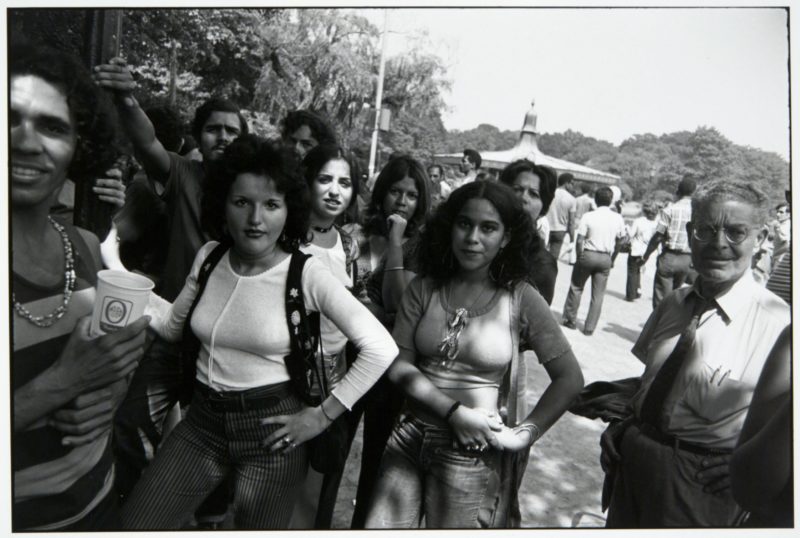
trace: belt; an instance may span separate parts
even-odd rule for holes
[[[691,252],[686,252],[674,249],[667,248],[663,248],[663,252],[668,253],[679,255],[691,255]]]
[[[583,252],[589,252],[607,255],[610,256],[611,254],[611,253],[603,251],[600,251],[588,249],[583,249]]]
[[[217,412],[244,412],[250,410],[265,409],[276,405],[293,394],[290,382],[286,382],[239,391],[232,391],[218,392],[197,381],[195,390],[204,398],[210,409]]]
[[[699,445],[682,440],[672,435],[663,432],[657,428],[649,424],[637,420],[635,424],[642,433],[647,437],[663,445],[672,447],[676,450],[681,450],[705,456],[710,456],[727,454],[731,454],[733,450],[727,449],[717,449],[704,447]]]

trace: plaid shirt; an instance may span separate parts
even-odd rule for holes
[[[690,253],[689,239],[686,229],[686,225],[691,219],[691,198],[685,197],[666,207],[661,211],[657,220],[656,231],[665,235],[666,239],[664,245],[666,249],[686,253]]]

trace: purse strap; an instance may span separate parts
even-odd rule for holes
[[[191,329],[191,318],[203,294],[211,273],[227,250],[229,246],[219,243],[208,255],[201,266],[197,278],[197,291],[184,323],[182,340],[183,346],[183,356],[181,373],[182,381],[179,399],[182,404],[187,404],[191,399],[196,373],[196,362],[200,347],[200,342]]]

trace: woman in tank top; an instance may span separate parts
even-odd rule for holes
[[[530,218],[511,189],[493,182],[473,182],[455,190],[424,229],[419,255],[419,276],[409,284],[398,311],[393,335],[401,351],[388,375],[405,393],[409,412],[397,423],[383,455],[374,498],[367,517],[367,528],[416,527],[424,516],[427,528],[489,527],[498,495],[503,451],[521,451],[531,446],[564,412],[583,386],[582,374],[569,345],[540,294],[526,280],[530,272],[528,252],[538,245]],[[525,413],[524,400],[515,396],[525,391],[515,380],[524,377],[524,362],[519,359],[520,346],[533,350],[552,381],[530,413]],[[504,424],[500,408],[507,414]]]

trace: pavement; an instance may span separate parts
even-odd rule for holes
[[[592,420],[566,413],[533,447],[519,496],[523,527],[603,527],[606,520],[600,506],[603,475],[599,462],[599,438],[606,426],[600,419]],[[642,277],[642,297],[633,303],[624,301],[626,277],[626,254],[621,254],[611,270],[599,324],[591,337],[581,333],[590,298],[590,285],[587,281],[578,315],[578,330],[563,329],[581,366],[586,384],[600,380],[612,380],[641,375],[644,366],[629,352],[650,313],[655,259],[650,260]],[[348,528],[354,506],[361,450],[361,433],[357,433],[352,447],[340,488],[334,515],[333,529]],[[551,310],[559,321],[568,290],[572,267],[559,260],[559,272]],[[550,381],[543,367],[537,364],[528,371],[528,400],[534,405]]]

